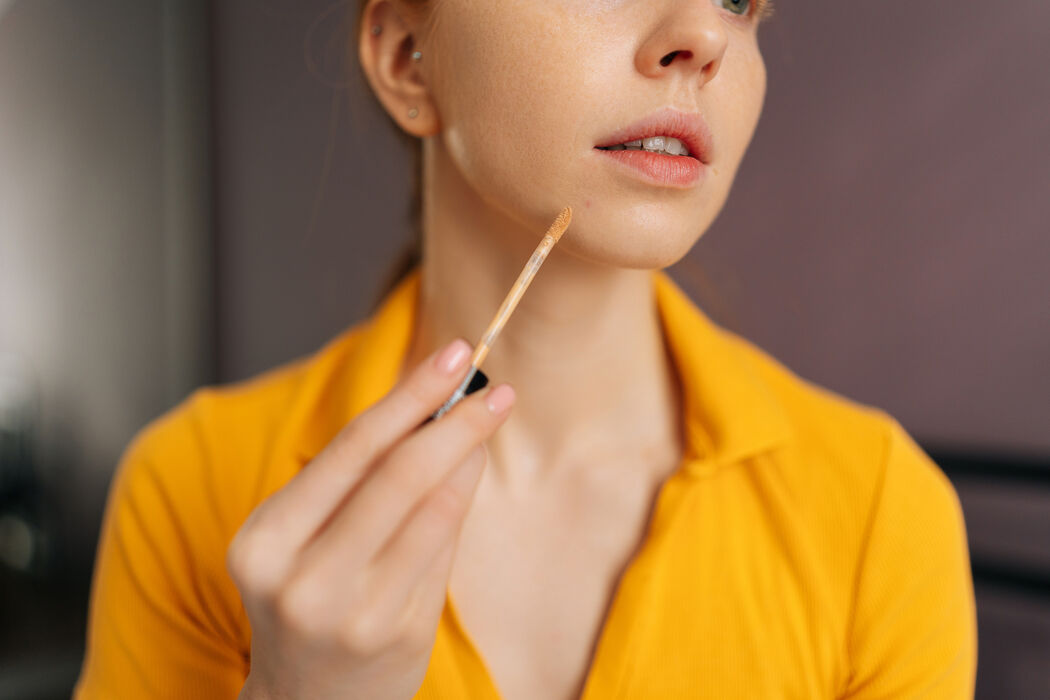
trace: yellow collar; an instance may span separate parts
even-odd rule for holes
[[[779,445],[791,437],[791,427],[779,401],[757,371],[748,342],[714,324],[664,271],[653,271],[654,292],[668,346],[682,385],[686,447],[683,470],[692,475],[710,474],[719,466],[730,464]],[[417,307],[421,273],[418,265],[390,292],[370,318],[340,335],[316,359],[331,364],[323,373],[323,385],[310,392],[314,405],[302,430],[298,453],[303,462],[311,460],[345,424],[385,395],[396,383],[404,357],[409,349]]]

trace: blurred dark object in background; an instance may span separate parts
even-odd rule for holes
[[[33,459],[33,430],[37,404],[37,398],[28,367],[14,355],[0,355],[0,563],[17,571],[39,575],[44,572],[47,547],[41,525],[39,485]]]
[[[68,696],[80,662],[80,639],[84,630],[83,609],[86,601],[84,585],[71,585],[65,580],[63,562],[51,543],[57,532],[53,497],[45,493],[34,452],[36,419],[39,414],[39,397],[28,364],[13,354],[0,355],[0,602],[0,698],[48,698]]]
[[[923,446],[950,478],[958,493],[965,514],[978,607],[979,658],[977,684],[977,698],[1050,698],[1050,577],[1050,460],[960,453]]]
[[[3,380],[3,456],[0,483],[0,700],[68,697],[83,657],[88,589],[106,491],[121,452],[138,429],[200,384],[213,381],[212,261],[214,247],[210,217],[208,4],[203,0],[102,0],[88,4],[63,0],[9,0],[0,4],[0,356],[13,358]]]
[[[314,349],[365,314],[397,251],[409,240],[408,161],[382,115],[346,68],[347,4],[326,0],[119,0],[0,0],[0,358],[0,507],[0,700],[68,698],[83,652],[88,585],[106,489],[120,454],[136,431],[202,383],[238,380]],[[1043,138],[1050,95],[1044,88],[1050,3],[1021,0],[1006,8],[992,4],[786,3],[759,33],[770,79],[764,115],[723,213],[692,253],[670,271],[717,320],[753,340],[802,376],[896,416],[953,480],[965,510],[978,600],[978,698],[1050,699],[1050,291],[1044,269],[1050,254],[1050,140]],[[701,265],[713,283],[704,286],[690,272]]]

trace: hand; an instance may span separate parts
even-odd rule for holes
[[[466,374],[471,348],[466,341],[458,340],[424,360],[382,399],[349,423],[296,477],[256,508],[236,534],[227,552],[227,568],[240,593],[252,627],[251,667],[241,698],[411,698],[422,684],[443,607],[458,535],[486,461],[484,442],[504,421],[514,400],[514,390],[506,383],[465,397],[441,419],[421,425],[454,391]]]

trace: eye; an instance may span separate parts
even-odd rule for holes
[[[747,14],[752,0],[711,0],[718,7],[729,10],[735,14],[743,15]]]

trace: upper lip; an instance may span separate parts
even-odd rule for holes
[[[684,143],[690,154],[705,163],[709,163],[712,147],[712,139],[710,129],[701,114],[681,111],[671,108],[665,108],[650,115],[615,132],[596,145],[597,149],[655,136],[666,136],[678,139]]]

